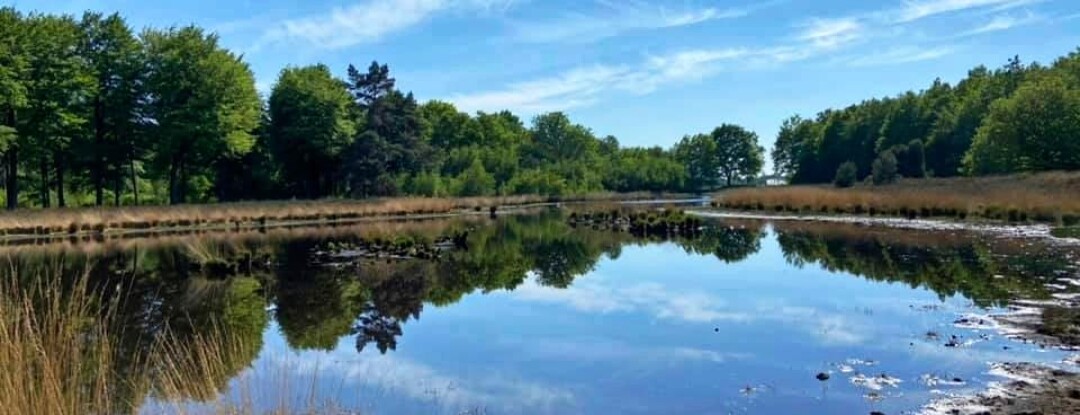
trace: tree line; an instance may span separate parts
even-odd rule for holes
[[[336,77],[325,64],[284,68],[266,98],[258,94],[253,73],[241,56],[221,46],[217,35],[195,26],[146,29],[137,34],[121,16],[88,12],[79,18],[67,15],[23,14],[13,8],[1,8],[0,19],[0,171],[7,207],[152,204],[273,199],[413,195],[436,196],[473,196],[523,194],[557,195],[603,191],[692,191],[745,181],[758,175],[764,154],[752,132],[727,124],[710,134],[689,136],[672,149],[623,147],[614,136],[599,137],[560,111],[538,115],[528,125],[509,111],[464,113],[445,101],[419,102],[411,93],[400,90],[386,65],[374,62],[366,68],[349,65],[345,79]]]
[[[826,109],[810,120],[795,116],[783,121],[771,154],[776,172],[796,183],[820,183],[835,181],[838,186],[849,186],[860,179],[879,184],[889,183],[900,177],[940,177],[990,175],[1080,169],[1080,51],[1075,51],[1047,66],[1036,63],[1024,65],[1017,56],[1000,68],[992,70],[982,65],[971,70],[954,86],[937,78],[928,89],[886,98],[869,100],[841,109]]]

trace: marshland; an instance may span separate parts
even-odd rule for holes
[[[1080,404],[1080,52],[1047,40],[1075,29],[1064,1],[909,1],[839,17],[833,1],[804,3],[788,34],[747,35],[784,19],[738,26],[788,5],[774,1],[726,11],[694,3],[363,0],[342,5],[223,2],[209,6],[197,1],[112,4],[121,11],[74,13],[65,1],[0,7],[0,234],[0,414],[639,414],[672,413],[957,414],[1077,413]],[[975,39],[1010,34],[1023,25],[1032,38],[983,50]],[[688,43],[750,40],[767,42],[749,49]],[[1021,44],[1039,60],[1027,61],[1006,51]],[[902,37],[925,46],[867,45]],[[956,34],[943,32],[986,19],[985,23]]]

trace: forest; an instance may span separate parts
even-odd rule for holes
[[[901,177],[911,178],[997,175],[1080,169],[1080,51],[1076,51],[1047,66],[1036,63],[1024,64],[1016,56],[1001,68],[992,70],[980,65],[953,86],[937,78],[928,89],[887,98],[867,100],[843,109],[826,109],[810,120],[795,116],[783,121],[771,154],[776,172],[794,183],[833,183],[846,188],[858,181],[887,184]]]
[[[0,172],[6,208],[199,203],[240,200],[357,198],[405,195],[438,196],[549,195],[642,191],[696,191],[751,180],[760,174],[765,154],[754,133],[728,123],[707,134],[688,136],[672,149],[625,147],[613,136],[600,137],[560,112],[539,114],[528,123],[508,111],[463,113],[449,103],[435,100],[422,103],[398,86],[387,65],[373,62],[367,67],[349,66],[343,79],[323,64],[285,67],[265,97],[257,90],[253,73],[241,56],[220,46],[217,35],[195,26],[146,29],[137,34],[121,16],[87,12],[83,16],[24,14],[12,7],[0,9]]]

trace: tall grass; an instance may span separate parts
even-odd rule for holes
[[[258,411],[252,399],[227,400],[222,397],[231,377],[251,363],[240,356],[251,355],[239,338],[215,326],[197,333],[180,336],[167,326],[158,332],[145,349],[134,350],[121,344],[122,328],[119,312],[123,299],[122,288],[94,287],[85,273],[74,277],[61,275],[59,263],[55,268],[39,268],[35,271],[15,265],[0,270],[0,415],[48,414],[57,415],[138,413],[149,397],[154,401],[152,412],[235,414],[270,413],[314,413],[333,406],[322,403],[316,407],[312,398],[310,408],[282,399],[279,406],[261,404]]]
[[[902,216],[912,218],[919,217],[982,218],[1015,222],[1038,221],[1071,225],[1080,222],[1080,172],[1053,172],[1040,174],[995,177],[905,180],[893,185],[881,186],[860,186],[843,190],[828,186],[793,186],[746,188],[722,192],[714,196],[714,206],[732,209],[812,214],[825,213]]]
[[[76,208],[41,210],[24,210],[0,213],[0,237],[57,236],[96,234],[125,231],[129,232],[162,229],[212,227],[226,228],[259,227],[284,223],[310,221],[327,222],[379,216],[427,215],[480,211],[486,208],[516,207],[547,203],[604,200],[622,200],[647,198],[656,196],[648,193],[618,194],[612,192],[564,197],[536,196],[477,197],[467,198],[420,198],[416,197],[376,199],[223,203],[199,205],[117,207],[109,208]]]

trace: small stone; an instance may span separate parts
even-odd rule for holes
[[[823,372],[816,374],[816,379],[820,381],[826,381],[830,379],[830,375],[827,373]]]
[[[1080,390],[1072,389],[1074,390],[1070,390],[1068,394],[1069,398],[1073,399],[1080,400]]]

